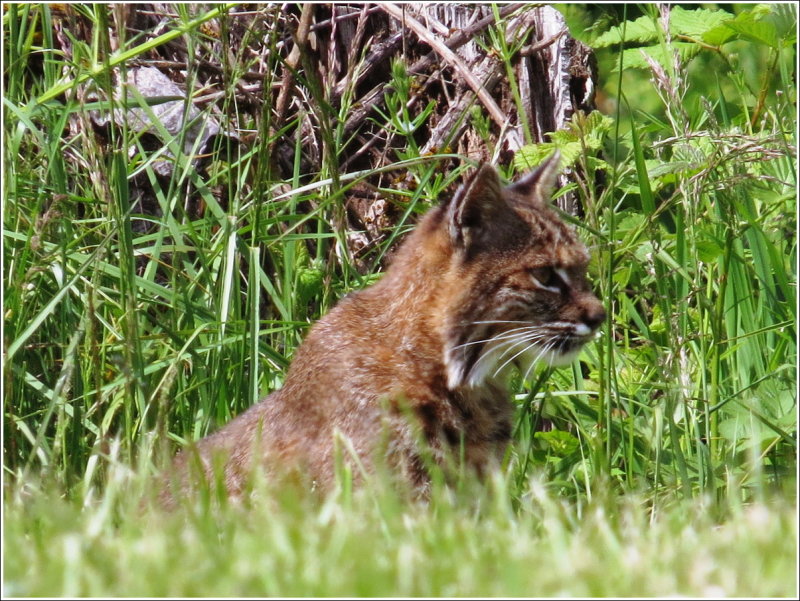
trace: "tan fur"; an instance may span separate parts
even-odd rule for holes
[[[503,385],[509,366],[528,372],[532,361],[569,361],[605,318],[603,307],[590,290],[584,275],[589,254],[575,235],[546,204],[559,158],[554,157],[517,183],[503,189],[492,166],[482,165],[449,202],[431,210],[402,245],[382,280],[367,289],[349,295],[313,327],[295,355],[284,386],[176,459],[186,487],[186,464],[199,458],[208,477],[217,455],[229,494],[241,494],[248,474],[256,467],[269,478],[295,471],[312,486],[328,489],[334,477],[334,437],[348,439],[365,469],[372,470],[376,459],[385,462],[423,493],[429,481],[424,455],[443,465],[458,455],[478,474],[497,465],[511,437],[513,407]]]

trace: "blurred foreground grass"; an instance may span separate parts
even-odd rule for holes
[[[133,491],[142,491],[141,477],[122,471],[114,476],[100,498],[66,500],[35,490],[14,494],[6,502],[4,596],[133,597],[190,596],[427,596],[524,597],[579,596],[791,597],[797,593],[796,555],[797,517],[794,506],[780,500],[724,508],[702,499],[654,507],[636,495],[596,494],[592,501],[564,502],[539,479],[529,482],[517,508],[512,508],[501,477],[486,490],[472,489],[460,494],[438,488],[428,504],[408,503],[379,486],[369,486],[350,494],[337,493],[324,500],[265,490],[250,507],[212,506],[197,502],[171,513],[140,506]]]

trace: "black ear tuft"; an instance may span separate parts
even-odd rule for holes
[[[526,198],[532,203],[536,205],[543,205],[549,201],[556,183],[557,177],[560,172],[560,153],[557,149],[550,157],[543,162],[535,169],[516,182],[507,187],[508,191]]]

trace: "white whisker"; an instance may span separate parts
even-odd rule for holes
[[[548,344],[541,348],[539,352],[534,359],[530,364],[523,377],[523,380],[527,380],[529,375],[532,371],[536,365],[545,353],[549,353],[555,345],[557,339],[553,338]],[[552,360],[548,361],[549,365],[552,365]]]
[[[521,340],[522,343],[530,343],[521,350],[508,359],[499,367],[495,371],[494,377],[496,377],[508,364],[512,362],[518,357],[522,355],[535,346],[537,346],[540,341],[544,339],[544,334],[538,334],[538,335],[525,338],[526,339]]]
[[[523,323],[527,324],[532,325],[530,321],[524,320],[486,320],[482,321],[478,321],[470,322],[469,325],[482,324],[497,324],[518,323]]]
[[[541,337],[534,327],[527,327],[522,331],[506,337],[483,353],[481,355],[469,371],[471,375],[471,382],[476,383],[481,382],[490,368],[483,368],[482,364],[489,361],[498,362],[521,345],[528,343],[530,340]],[[497,376],[496,372],[493,377]]]
[[[468,346],[502,340],[516,336],[518,332],[536,328],[539,326],[528,325],[523,327],[515,328],[487,338],[463,343],[452,348],[454,350]]]
[[[567,349],[581,345],[587,337],[577,324],[565,321],[558,321],[535,324],[528,320],[479,320],[469,323],[484,335],[480,339],[467,341],[451,347],[448,352],[450,357],[459,361],[462,372],[458,378],[464,378],[470,386],[478,386],[483,384],[485,378],[496,379],[512,364],[516,364],[526,381],[538,363],[545,363],[550,366],[567,364],[575,354]],[[468,348],[484,344],[471,367],[467,368]],[[481,332],[481,325],[484,330],[496,329],[502,330],[490,336],[486,331]],[[495,328],[485,327],[495,325]]]
[[[504,347],[509,347],[502,351],[498,360],[519,344],[521,340],[524,341],[526,337],[520,334],[516,334],[498,342],[498,343],[487,350],[483,352],[473,367],[473,369],[481,362],[496,354],[498,351]]]

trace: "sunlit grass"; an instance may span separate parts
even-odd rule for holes
[[[133,493],[147,487],[136,476],[114,468],[100,496],[63,500],[48,489],[12,493],[6,500],[4,539],[6,546],[4,595],[27,596],[449,596],[685,596],[740,597],[790,596],[796,591],[795,546],[798,519],[792,506],[781,501],[721,507],[705,499],[655,506],[634,495],[598,494],[592,502],[566,503],[542,479],[528,481],[517,507],[512,507],[502,478],[486,489],[459,496],[440,488],[427,505],[405,502],[379,484],[345,495],[340,492],[324,500],[277,491],[260,491],[250,507],[212,507],[196,501],[171,513],[138,505]]]

